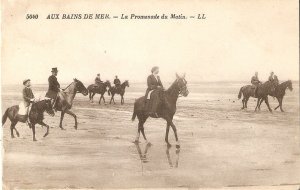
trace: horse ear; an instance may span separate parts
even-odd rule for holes
[[[177,73],[176,71],[176,78],[179,79],[180,78],[178,74]]]

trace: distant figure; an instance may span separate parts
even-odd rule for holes
[[[274,77],[273,79],[274,72],[272,71],[270,74],[269,79],[268,77],[268,81],[273,82],[274,81]]]
[[[97,85],[99,87],[102,82],[103,84],[103,82],[100,78],[100,74],[98,73],[96,78],[95,79],[95,85]]]
[[[31,127],[30,125],[29,116],[28,118],[29,114],[29,113],[31,109],[32,103],[33,102],[35,101],[33,93],[31,88],[31,84],[30,79],[27,79],[23,81],[23,83],[24,87],[22,92],[23,96],[23,105],[25,110],[25,114],[27,118],[27,122],[30,127]],[[22,113],[19,114],[22,115]]]
[[[255,91],[254,96],[257,97],[257,86],[261,83],[258,78],[258,72],[255,72],[255,74],[251,79],[251,84],[255,87]]]
[[[49,85],[48,90],[46,94],[46,97],[50,98],[51,100],[52,98],[52,105],[55,110],[56,110],[56,105],[57,95],[59,91],[60,93],[60,85],[57,79],[57,76],[58,72],[57,68],[52,68],[51,72],[52,74],[53,75],[49,76],[48,81]]]
[[[114,84],[117,90],[118,88],[119,90],[120,84],[121,86],[121,81],[119,79],[117,75],[116,75],[114,80]]]
[[[152,74],[148,76],[147,81],[148,88],[147,89],[145,95],[145,104],[149,115],[153,117],[158,117],[157,110],[158,106],[160,103],[160,98],[162,93],[163,87],[162,83],[159,76],[158,75],[159,71],[159,67],[156,66],[151,69]],[[158,90],[156,94],[155,92],[151,98],[151,95],[154,90]],[[148,94],[151,93],[150,96],[150,98],[148,98]],[[147,99],[150,99],[150,101],[147,101]]]

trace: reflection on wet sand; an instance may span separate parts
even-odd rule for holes
[[[151,146],[151,143],[147,143],[145,147],[143,153],[141,147],[139,143],[134,143],[136,147],[138,153],[141,161],[142,163],[146,163],[150,161],[147,159],[147,155],[148,151]],[[176,156],[175,157],[175,166],[174,166],[170,152],[171,146],[167,146],[166,149],[166,154],[169,166],[172,168],[178,168],[179,158],[180,149],[175,149]]]
[[[172,169],[173,168],[173,164],[170,154],[169,150],[172,148],[169,146],[167,146],[166,153],[168,160],[169,165]],[[176,151],[176,155],[175,168],[178,168],[179,158],[180,149],[177,149],[176,147],[175,153]]]

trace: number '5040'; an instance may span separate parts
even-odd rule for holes
[[[26,17],[26,19],[38,19],[38,14],[27,14]]]

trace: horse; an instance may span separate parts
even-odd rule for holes
[[[56,109],[57,111],[61,111],[61,114],[59,127],[63,130],[62,123],[64,116],[65,112],[66,113],[72,116],[74,116],[73,117],[75,121],[75,125],[74,127],[77,131],[77,116],[71,111],[70,110],[72,107],[73,101],[75,97],[77,92],[78,92],[86,96],[88,95],[88,91],[81,81],[75,78],[73,82],[69,85],[64,90],[59,92],[57,96]]]
[[[177,73],[176,75],[176,79],[172,84],[167,90],[163,91],[163,100],[159,110],[158,111],[158,118],[162,118],[167,121],[165,139],[165,141],[169,147],[171,145],[168,140],[168,137],[170,126],[172,127],[175,136],[176,142],[176,148],[180,148],[176,127],[173,122],[173,116],[175,115],[176,109],[176,105],[179,95],[181,95],[185,97],[188,96],[189,92],[187,88],[187,81],[185,80],[185,76],[184,74],[181,78]],[[137,115],[139,121],[138,126],[138,130],[136,138],[134,142],[139,143],[140,132],[141,132],[143,136],[145,141],[147,141],[147,139],[144,132],[144,124],[149,116],[147,113],[147,110],[145,110],[145,98],[148,98],[144,96],[142,96],[136,100],[134,104],[134,108],[132,117],[132,121],[134,121]]]
[[[117,88],[114,86],[110,88],[109,88],[108,92],[112,93],[111,94],[111,98],[110,103],[111,105],[112,100],[115,105],[114,96],[116,94],[120,94],[121,98],[121,104],[124,104],[124,97],[123,97],[125,93],[125,88],[128,87],[129,87],[129,83],[128,80],[124,80],[126,81],[122,83],[119,88]]]
[[[276,83],[272,81],[268,81],[262,84],[257,87],[257,99],[258,97],[257,104],[255,110],[255,111],[260,110],[260,105],[264,100],[270,112],[272,112],[272,110],[269,105],[268,99],[268,95],[272,95],[275,91]]]
[[[243,94],[243,98],[242,101],[243,107],[240,109],[244,109],[247,108],[247,103],[250,97],[256,98],[255,97],[255,86],[251,85],[247,85],[242,87],[241,87],[238,95],[238,99],[240,99],[242,96]]]
[[[93,102],[93,98],[96,93],[101,95],[99,100],[99,104],[101,104],[101,100],[102,98],[105,104],[105,99],[103,95],[104,95],[107,90],[107,86],[109,88],[111,88],[111,85],[109,81],[107,79],[107,81],[103,83],[98,86],[97,86],[94,84],[89,85],[87,89],[89,93],[89,98],[91,102]],[[110,93],[108,90],[108,94],[110,97]]]
[[[44,135],[45,138],[49,133],[49,126],[43,122],[44,116],[44,112],[46,111],[49,115],[54,116],[54,112],[52,108],[51,100],[50,99],[46,99],[36,102],[35,101],[32,105],[31,110],[28,117],[30,122],[29,124],[31,129],[32,129],[33,135],[33,141],[36,141],[35,134],[35,124],[39,124],[46,127],[47,129],[46,133]],[[10,128],[11,132],[11,138],[14,138],[14,135],[13,130],[15,130],[17,136],[19,137],[19,133],[15,127],[18,122],[20,122],[24,123],[28,120],[26,115],[18,115],[19,107],[19,105],[14,105],[14,106],[7,108],[2,118],[2,125],[4,125],[8,117],[11,122]]]
[[[279,104],[274,110],[278,109],[280,107],[281,112],[285,112],[284,111],[282,108],[282,104],[283,98],[285,94],[285,92],[287,88],[291,91],[293,90],[292,84],[291,80],[287,80],[289,81],[286,81],[282,83],[275,87],[275,91],[274,94],[271,95],[277,98],[275,99],[277,99]],[[261,104],[263,100],[262,99],[259,105],[260,108],[260,104]]]

